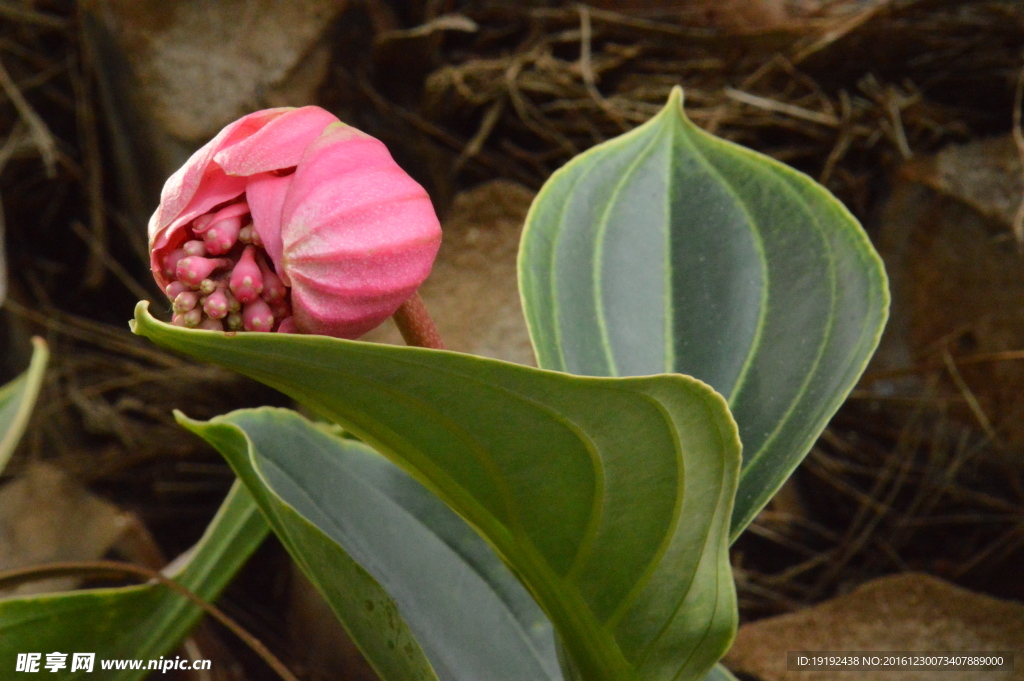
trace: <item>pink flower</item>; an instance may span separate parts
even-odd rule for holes
[[[208,329],[297,332],[356,338],[383,322],[417,289],[429,273],[441,239],[440,225],[425,190],[396,165],[383,143],[343,123],[322,108],[311,107],[260,110],[228,125],[167,180],[149,227],[151,266],[155,279],[173,303],[175,324]]]

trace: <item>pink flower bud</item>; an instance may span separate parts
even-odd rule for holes
[[[208,278],[213,271],[231,264],[227,259],[213,259],[196,256],[188,256],[177,261],[175,271],[177,279],[191,286],[199,287],[204,279]]]
[[[213,223],[203,235],[205,247],[212,255],[220,255],[228,252],[236,243],[242,220],[238,217],[232,217]]]
[[[195,308],[198,302],[198,296],[193,291],[184,291],[177,296],[173,302],[173,309],[175,313],[183,314]]]
[[[244,250],[238,262],[232,271],[229,285],[232,293],[243,304],[251,303],[257,299],[263,290],[263,282],[260,270],[255,261],[255,249],[254,245],[248,245]]]
[[[180,293],[190,290],[189,286],[183,282],[179,281],[173,281],[165,287],[164,292],[171,301],[175,300]]]
[[[205,256],[209,253],[206,246],[203,241],[195,240],[184,242],[183,249],[188,256]]]
[[[288,293],[288,289],[274,271],[269,268],[262,258],[259,258],[257,262],[263,283],[262,298],[269,303],[286,300]]]
[[[215,214],[209,213],[200,216],[193,221],[192,228],[194,233],[201,236],[212,223]]]
[[[253,226],[250,224],[241,228],[238,237],[239,241],[245,244],[252,244],[260,246],[263,245]]]
[[[280,321],[277,331],[281,333],[299,333],[295,324],[294,317],[288,316]]]
[[[194,308],[180,315],[186,327],[193,328],[197,327],[201,322],[203,318],[202,311],[198,308]]]
[[[214,331],[224,331],[223,322],[218,319],[214,319],[209,317],[205,317],[196,328]]]
[[[426,192],[396,165],[382,142],[344,124],[319,107],[272,109],[253,113],[226,127],[167,181],[157,210],[150,221],[151,266],[161,288],[180,282],[207,295],[202,304],[181,315],[181,323],[199,327],[209,319],[230,329],[271,331],[277,318],[279,331],[323,334],[356,339],[389,317],[419,286],[428,275],[441,239],[439,224]],[[210,293],[201,285],[219,268],[229,287]],[[200,243],[213,258],[203,258],[194,242]],[[175,297],[185,290],[175,286]]]
[[[268,302],[268,305],[275,318],[279,320],[292,316],[292,311],[290,306],[286,300],[276,300],[278,301]]]
[[[242,313],[242,317],[244,328],[249,331],[259,331],[268,332],[272,330],[274,323],[274,317],[270,308],[266,302],[261,299],[256,298],[254,302],[249,303],[244,306]]]
[[[228,311],[231,313],[236,313],[241,311],[242,307],[241,303],[238,300],[227,287],[222,290],[227,300],[228,306]]]
[[[183,248],[173,250],[162,258],[164,276],[168,279],[172,279],[176,271],[177,265],[181,260],[189,255]]]
[[[208,316],[214,319],[221,319],[227,316],[229,312],[229,306],[227,297],[222,289],[218,289],[209,295],[203,302],[203,309]]]

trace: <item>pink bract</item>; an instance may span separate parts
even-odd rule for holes
[[[296,331],[354,339],[378,325],[414,293],[429,273],[441,239],[440,226],[427,193],[395,163],[383,143],[341,122],[323,109],[310,107],[261,110],[233,122],[199,150],[165,183],[160,204],[149,223],[152,272],[160,287],[177,296],[186,288],[215,303],[194,309],[217,309],[218,317],[178,315],[176,323],[207,328]],[[202,251],[204,242],[212,258],[184,253]],[[222,314],[225,299],[233,304],[233,312]],[[260,278],[273,283],[256,293]],[[186,256],[200,268],[181,265]]]

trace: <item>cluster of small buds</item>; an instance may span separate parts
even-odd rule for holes
[[[243,200],[198,217],[185,229],[187,240],[163,257],[162,272],[168,283],[164,290],[173,305],[172,324],[185,327],[221,331],[271,331],[294,332],[288,289],[274,270],[257,232],[253,227],[248,204]]]
[[[230,124],[196,152],[167,181],[148,227],[151,271],[174,305],[173,323],[192,328],[300,333],[355,339],[382,323],[410,299],[429,273],[441,240],[440,224],[426,191],[398,166],[382,142],[343,123],[322,108],[310,107],[258,110]]]

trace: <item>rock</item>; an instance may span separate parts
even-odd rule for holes
[[[908,165],[903,171],[904,175],[933,189],[965,203],[977,211],[1009,228],[1013,226],[1015,216],[1024,198],[1024,174],[1017,145],[1010,134],[1002,137],[976,140],[967,143],[950,145],[933,156]]]
[[[165,179],[185,161],[192,152],[230,122],[259,108],[313,104],[328,70],[331,48],[324,36],[348,0],[294,0],[286,3],[272,0],[175,0],[83,0],[81,10],[86,57],[95,71],[112,156],[118,175],[115,185],[120,208],[132,223],[144,227]]]
[[[968,591],[931,576],[918,573],[907,573],[873,580],[848,594],[808,609],[741,626],[733,647],[723,661],[733,671],[753,675],[764,681],[916,681],[928,678],[940,678],[944,681],[999,681],[1024,679],[1024,605],[1000,600]],[[922,672],[918,671],[787,671],[787,651],[1014,651],[1016,669],[1011,672],[977,671]]]
[[[481,185],[456,197],[443,224],[442,244],[431,275],[419,290],[435,321],[448,349],[524,364],[536,365],[520,301],[517,279],[516,260],[523,223],[533,197],[531,190],[512,182],[497,180]],[[367,341],[403,344],[401,336],[391,320],[362,338]]]
[[[88,0],[86,8],[100,18],[121,46],[141,89],[140,96],[148,112],[168,132],[184,140],[202,142],[214,135],[225,124],[257,108],[309,103],[324,74],[328,56],[325,45],[320,45],[320,38],[345,5],[345,0],[297,0],[285,3],[268,0],[223,0],[213,3],[202,0],[190,0],[168,3],[157,0]]]
[[[137,517],[94,495],[60,469],[49,464],[32,464],[17,478],[0,488],[0,571],[60,561],[91,561],[99,559],[116,547],[126,557],[151,568],[161,568],[163,560],[156,545]],[[0,592],[0,596],[24,595],[70,589],[79,581],[73,578],[58,578],[22,584],[9,592]]]
[[[897,181],[881,212],[876,243],[885,262],[893,295],[892,312],[881,345],[867,374],[890,373],[890,377],[866,385],[877,395],[918,395],[929,368],[945,372],[944,350],[955,360],[959,373],[996,431],[999,446],[1009,452],[1019,452],[1024,442],[1024,420],[1017,418],[1024,393],[1024,362],[997,354],[1024,349],[1024,259],[1006,225],[989,218],[958,197],[929,189],[914,179]],[[979,427],[978,416],[964,405],[955,415],[970,426]],[[902,377],[892,378],[892,371],[908,370]]]

